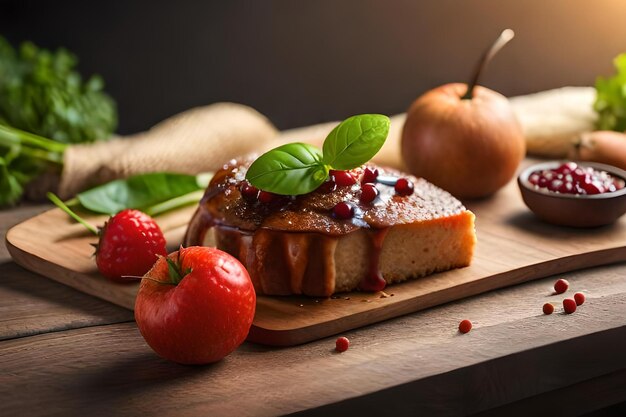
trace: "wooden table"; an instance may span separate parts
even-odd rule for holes
[[[0,416],[73,415],[246,416],[287,414],[318,415],[527,415],[529,410],[541,415],[578,415],[626,401],[626,264],[595,268],[566,275],[572,289],[587,292],[587,301],[574,315],[542,315],[541,308],[546,301],[560,303],[562,296],[550,296],[554,277],[492,292],[346,333],[352,344],[347,353],[334,353],[334,337],[291,348],[272,348],[246,343],[222,362],[204,367],[181,366],[158,358],[144,342],[135,325],[132,312],[84,294],[27,271],[12,262],[3,244],[0,248]],[[43,210],[49,206],[29,206],[0,212],[0,231],[2,239],[10,226]],[[467,336],[457,333],[458,322],[465,318],[471,319],[475,327]],[[622,404],[616,412],[625,412]]]

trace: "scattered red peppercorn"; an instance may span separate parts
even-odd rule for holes
[[[464,319],[466,320],[462,320],[459,325],[459,331],[464,334],[468,333],[472,328],[472,324],[470,320]]]
[[[350,172],[346,171],[330,170],[329,174],[334,180],[338,186],[347,186],[352,185],[356,183],[356,179],[354,177]]]
[[[362,184],[369,183],[374,183],[376,180],[379,174],[378,169],[369,167],[366,167],[363,172],[363,175],[361,181]]]
[[[564,310],[566,314],[571,314],[575,312],[576,310],[577,305],[575,300],[567,298],[563,300],[563,304]]]
[[[556,281],[554,285],[554,289],[556,294],[561,294],[568,290],[569,286],[569,284],[567,280],[563,279],[560,279]]]
[[[394,188],[395,188],[396,193],[402,196],[407,196],[412,194],[414,190],[414,186],[412,182],[405,178],[399,178],[396,183]]]
[[[354,207],[350,204],[345,202],[341,202],[339,203],[333,207],[333,214],[336,218],[341,219],[349,219],[353,217],[354,215]]]
[[[259,201],[262,203],[267,204],[271,202],[275,199],[276,195],[270,192],[264,191],[260,191],[258,197]]]
[[[576,303],[577,307],[578,306],[582,305],[585,301],[585,296],[582,292],[578,292],[574,294],[574,299]]]
[[[240,191],[242,195],[246,200],[251,201],[256,201],[256,198],[257,200],[259,194],[259,190],[248,182],[247,181],[243,181],[240,187]]]
[[[370,183],[366,183],[361,186],[361,190],[360,201],[364,203],[369,203],[376,199],[379,193],[378,189],[376,188],[375,184]]]
[[[349,339],[345,337],[340,337],[336,339],[336,345],[335,350],[338,352],[344,352],[348,350],[350,343]]]
[[[543,312],[545,315],[549,315],[553,313],[554,312],[554,308],[553,304],[549,303],[545,303],[543,306]]]

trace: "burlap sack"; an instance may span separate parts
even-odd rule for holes
[[[136,174],[157,171],[166,171],[193,174],[216,170],[231,158],[248,154],[259,154],[282,144],[292,142],[306,142],[321,147],[328,133],[337,125],[337,121],[279,132],[265,117],[250,107],[232,103],[218,103],[208,106],[195,108],[165,120],[148,131],[135,135],[94,144],[73,146],[66,149],[64,166],[58,191],[61,198],[68,198],[83,190],[95,185]],[[389,138],[375,159],[379,163],[401,168],[399,149],[399,138],[405,115],[393,116]]]
[[[93,144],[67,147],[64,157],[64,166],[58,191],[61,198],[67,198],[94,185],[140,173],[159,171],[164,171],[193,174],[201,172],[214,171],[234,156],[256,150],[278,136],[278,131],[265,117],[252,108],[243,105],[231,103],[218,103],[212,105],[191,109],[162,122],[146,132],[131,136]]]

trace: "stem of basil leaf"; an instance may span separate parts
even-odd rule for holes
[[[491,60],[514,36],[514,31],[510,29],[505,29],[487,51],[485,51],[477,67],[476,68],[471,81],[468,85],[468,89],[462,99],[472,99],[474,89],[478,82],[482,73]]]
[[[200,190],[177,197],[171,199],[154,205],[149,207],[147,207],[143,210],[147,215],[153,216],[178,208],[188,205],[198,203],[202,197],[205,191]]]
[[[71,217],[84,226],[90,231],[96,235],[99,235],[97,228],[92,225],[88,223],[82,218],[75,213],[64,203],[54,194],[49,192],[46,194],[49,200],[66,213]]]

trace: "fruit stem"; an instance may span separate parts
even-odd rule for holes
[[[66,213],[71,217],[84,226],[90,231],[96,235],[99,235],[98,230],[92,225],[88,223],[82,218],[75,213],[63,202],[54,194],[49,192],[46,194],[49,200]]]
[[[478,82],[482,73],[491,60],[514,36],[514,31],[511,29],[505,29],[494,42],[489,49],[485,51],[480,60],[478,65],[475,70],[471,81],[468,85],[468,89],[462,99],[472,99],[475,86],[478,85]]]
[[[192,204],[197,204],[203,196],[205,191],[199,190],[162,202],[146,208],[143,211],[150,216],[155,216],[171,210]]]

